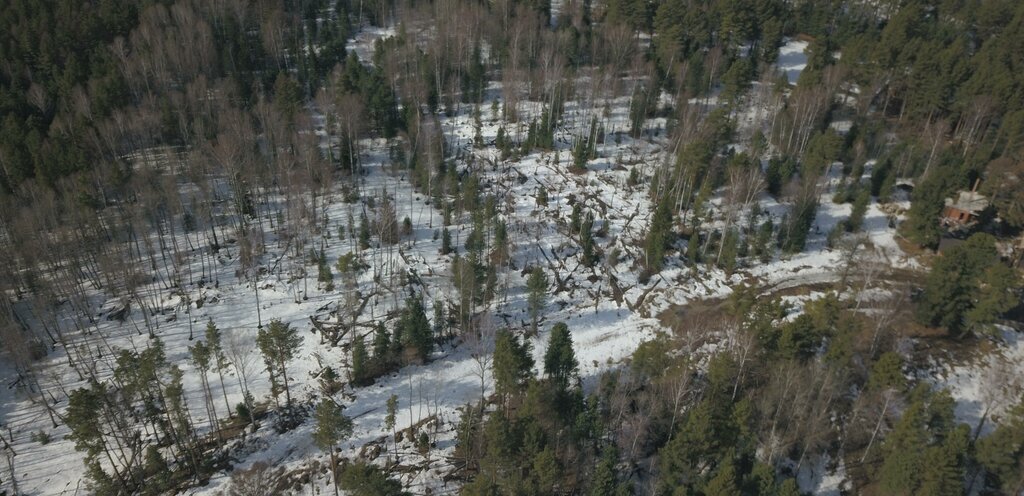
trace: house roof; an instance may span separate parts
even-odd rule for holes
[[[945,205],[961,211],[968,212],[972,214],[976,214],[988,207],[989,203],[986,197],[974,191],[961,191],[955,201],[949,198],[945,199]]]
[[[964,241],[959,239],[948,237],[943,237],[940,241],[938,248],[938,253],[943,253],[948,251],[951,249],[964,243]]]

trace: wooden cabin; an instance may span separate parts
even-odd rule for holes
[[[959,192],[955,200],[951,198],[945,199],[945,207],[942,214],[942,224],[948,227],[957,227],[966,226],[975,223],[978,219],[979,215],[989,206],[989,202],[987,198],[976,191],[978,183],[977,181],[974,188],[970,191],[963,191]]]

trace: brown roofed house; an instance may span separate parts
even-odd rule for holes
[[[970,191],[963,191],[959,192],[955,200],[950,198],[946,198],[942,218],[942,223],[949,227],[960,227],[970,225],[977,221],[980,214],[989,206],[989,202],[987,198],[976,191],[978,183],[977,181],[974,188]]]

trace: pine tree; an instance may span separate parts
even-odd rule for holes
[[[1020,302],[1020,291],[1022,282],[1016,271],[1000,262],[996,262],[985,269],[982,275],[976,282],[977,288],[972,299],[972,308],[966,312],[965,317],[968,326],[974,329],[980,329],[995,323],[999,317],[1016,307]]]
[[[876,164],[872,170],[870,181],[870,192],[872,196],[878,197],[881,202],[887,199],[889,191],[885,191],[884,185],[888,181],[896,174],[892,170],[892,162],[890,158]]]
[[[204,336],[212,358],[214,367],[218,373],[222,393],[225,404],[230,417],[231,408],[228,400],[224,383],[224,371],[230,367],[230,363],[224,352],[220,331],[211,318],[208,321]]]
[[[796,479],[792,478],[789,478],[781,482],[776,496],[801,496],[802,494],[799,489]]]
[[[402,491],[402,484],[398,481],[391,479],[378,467],[361,461],[345,465],[342,471],[340,485],[349,494],[353,496],[410,496],[408,492]]]
[[[352,421],[343,412],[343,407],[329,398],[323,398],[317,406],[314,414],[315,424],[312,436],[315,445],[320,449],[330,453],[332,473],[332,477],[334,484],[335,496],[339,494],[338,490],[337,463],[335,448],[337,444],[351,435],[353,428]]]
[[[461,413],[459,423],[456,428],[456,442],[454,454],[455,459],[463,462],[466,467],[472,468],[476,468],[479,457],[482,444],[481,427],[481,414],[478,408],[466,403],[466,405],[459,409]]]
[[[573,160],[573,170],[580,172],[587,172],[587,164],[590,159],[596,158],[596,148],[597,136],[599,131],[597,117],[593,116],[588,133],[586,137],[580,136],[577,137],[572,150]]]
[[[715,438],[713,415],[708,401],[704,400],[688,410],[682,423],[678,430],[661,450],[660,457],[660,470],[662,474],[662,485],[664,489],[670,491],[676,488],[682,488],[696,480],[698,473],[699,467],[706,458],[714,455],[713,450],[718,444]]]
[[[218,438],[220,438],[220,431],[218,426],[216,413],[208,378],[208,373],[212,364],[210,351],[204,342],[199,342],[195,345],[188,348],[190,353],[192,363],[200,373],[201,383],[204,398],[204,402],[211,427],[214,430],[218,433]]]
[[[635,187],[640,184],[641,179],[638,167],[632,167],[628,176],[626,184],[630,187]]]
[[[376,228],[378,232],[380,242],[384,245],[395,245],[399,240],[399,229],[394,202],[389,195],[385,194],[381,200],[376,223]]]
[[[495,383],[495,392],[507,402],[508,397],[523,390],[527,381],[532,375],[533,360],[531,347],[529,342],[522,342],[507,329],[501,329],[496,332],[492,366],[492,373]]]
[[[69,395],[68,408],[65,418],[65,422],[71,431],[68,438],[74,441],[76,451],[85,451],[87,460],[96,459],[105,449],[106,445],[102,435],[103,431],[99,413],[102,403],[102,386],[95,383],[88,388],[77,389]]]
[[[554,136],[555,118],[553,117],[551,108],[545,108],[541,117],[541,121],[537,127],[536,134],[536,138],[535,146],[542,150],[549,151],[554,149]]]
[[[750,60],[746,58],[740,58],[731,64],[728,69],[722,77],[723,87],[722,94],[722,98],[731,105],[736,105],[737,101],[749,87],[751,79],[755,76]]]
[[[618,460],[618,453],[614,446],[610,444],[602,449],[601,456],[595,468],[593,476],[591,477],[589,493],[590,496],[618,496],[620,487],[617,481],[617,475],[615,467]]]
[[[507,139],[506,135],[505,126],[500,126],[496,134],[495,142],[495,146],[502,154],[502,159],[507,159],[510,148],[510,144]]]
[[[721,463],[716,472],[714,477],[708,482],[703,492],[705,496],[738,496],[741,494],[738,486],[736,468],[731,458],[726,458]]]
[[[442,337],[446,336],[448,327],[444,303],[441,299],[435,299],[433,305],[433,313],[432,330],[433,334],[437,339],[441,339]]]
[[[285,72],[279,72],[275,81],[274,88],[274,104],[278,111],[283,115],[290,126],[294,126],[294,119],[302,102],[302,93],[299,84]]]
[[[919,397],[910,404],[892,430],[887,436],[883,445],[884,459],[880,474],[880,478],[884,488],[895,494],[908,494],[918,489],[920,480],[923,454],[928,446],[929,434],[925,431],[926,417],[924,399]]]
[[[556,490],[563,471],[561,465],[552,448],[549,446],[541,450],[533,457],[532,464],[532,469],[534,489],[534,494],[558,494]]]
[[[86,485],[94,494],[101,495],[114,495],[123,493],[124,489],[108,474],[104,471],[99,461],[95,460],[86,460]]]
[[[640,139],[648,112],[648,91],[642,85],[638,85],[634,91],[630,105],[630,133],[633,138]]]
[[[816,133],[809,141],[806,146],[801,165],[802,165],[801,175],[808,177],[819,177],[826,173],[827,169],[838,157],[842,147],[842,139],[837,133],[831,130]]]
[[[259,330],[256,341],[272,378],[279,376],[286,395],[286,404],[289,408],[292,404],[287,370],[287,364],[295,358],[303,339],[298,335],[298,331],[282,321],[275,319],[264,329]]]
[[[874,390],[879,391],[889,389],[894,389],[901,392],[906,387],[906,380],[902,369],[903,365],[903,360],[901,356],[894,352],[887,352],[882,354],[872,366],[867,387],[870,390]]]
[[[916,494],[931,496],[955,496],[964,494],[963,481],[965,477],[964,463],[969,445],[969,428],[966,424],[962,424],[948,435],[942,444],[929,447],[923,454],[922,463],[921,482]]]
[[[535,266],[531,271],[527,281],[528,297],[527,303],[528,311],[531,321],[531,333],[536,335],[538,320],[541,312],[546,302],[548,283],[547,277],[543,269],[539,266]]]
[[[184,395],[183,378],[183,373],[177,365],[172,365],[169,370],[169,379],[164,390],[164,395],[166,399],[167,413],[179,452],[187,453],[187,458],[193,470],[198,470],[198,463],[193,449],[195,438],[191,417]]]
[[[980,439],[976,444],[977,460],[982,465],[995,486],[1002,489],[1005,494],[1017,494],[1024,485],[1024,403],[1019,403],[1004,414],[1003,420],[992,433]]]
[[[143,470],[145,479],[145,486],[141,494],[155,496],[166,493],[171,488],[171,469],[161,454],[159,449],[156,445],[151,445],[146,448]]]
[[[569,221],[570,232],[574,235],[580,231],[583,215],[583,207],[582,203],[577,201],[578,202],[573,203]]]

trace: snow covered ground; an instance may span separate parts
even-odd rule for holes
[[[970,425],[973,431],[986,435],[992,431],[1003,413],[1021,400],[1021,393],[1024,388],[1024,340],[1018,332],[1005,326],[997,326],[997,334],[991,338],[991,351],[960,364],[936,363],[935,372],[930,379],[936,386],[947,388],[957,403],[954,411],[958,421]]]
[[[790,84],[796,84],[802,71],[806,68],[807,62],[807,57],[806,50],[809,44],[805,41],[795,40],[790,40],[781,48],[777,64],[780,70],[785,74]]]
[[[571,211],[567,196],[572,193],[597,199],[591,206],[607,213],[608,233],[624,246],[634,246],[649,210],[644,189],[622,190],[627,172],[613,171],[607,159],[595,161],[593,175],[575,176],[566,173],[570,156],[567,143],[560,143],[560,161],[555,164],[553,154],[533,154],[516,163],[481,173],[486,191],[505,192],[501,202],[514,208],[508,217],[514,264],[519,268],[552,257],[563,279],[573,280],[567,292],[555,295],[533,344],[538,359],[544,354],[548,327],[558,320],[570,324],[585,384],[592,384],[601,371],[630,355],[638,343],[652,336],[658,322],[615,302],[607,282],[592,283],[574,259],[576,252],[563,227]],[[355,419],[354,435],[343,445],[342,456],[355,457],[363,445],[383,437],[384,401],[392,394],[399,395],[398,430],[434,415],[440,420],[432,456],[439,462],[452,448],[456,409],[490,392],[491,379],[485,370],[481,392],[480,368],[471,345],[465,344],[438,350],[427,365],[407,367],[369,387],[346,391],[346,413]],[[201,308],[184,304],[179,295],[167,295],[157,284],[150,288],[162,308],[156,333],[166,346],[168,362],[180,364],[185,373],[187,400],[199,429],[209,431],[198,373],[188,361],[189,334],[200,340],[205,323],[211,318],[228,337],[237,335],[251,344],[258,327],[254,287],[235,276],[239,268],[237,250],[230,246],[219,258],[217,287],[188,286],[190,301],[205,301]],[[324,365],[347,371],[347,355],[340,349],[322,345],[308,318],[313,314],[325,319],[343,297],[341,288],[328,292],[317,289],[315,270],[295,272],[302,265],[271,232],[263,264],[279,263],[289,270],[263,272],[257,283],[262,324],[276,318],[299,329],[304,339],[298,359],[289,367],[298,403],[311,401],[319,394],[312,376]],[[364,196],[379,196],[385,192],[394,198],[397,219],[411,218],[414,234],[392,250],[380,246],[361,253],[368,263],[388,267],[382,278],[414,268],[425,284],[426,307],[430,308],[435,298],[454,298],[454,290],[447,278],[451,255],[439,255],[441,241],[435,235],[443,216],[403,178],[386,171],[381,143],[365,142],[367,174],[362,189]],[[72,494],[82,489],[83,466],[65,427],[49,428],[45,410],[15,389],[6,389],[0,397],[0,414],[14,441],[19,490],[26,494]],[[248,437],[237,453],[239,469],[260,461],[291,470],[324,456],[311,442],[311,420],[280,436],[267,426]],[[103,348],[93,355],[101,378],[111,375],[115,350],[144,348],[149,338],[138,330],[144,318],[134,306],[124,323],[101,316],[91,334],[76,337],[83,346]],[[523,278],[515,271],[509,271],[504,282],[510,289],[492,313],[496,324],[521,329],[526,321]],[[41,383],[48,388],[70,390],[86,385],[66,364],[69,351],[60,348],[38,365]],[[359,320],[371,323],[399,306],[405,296],[382,292],[373,297]],[[332,225],[344,226],[350,215],[358,217],[362,205],[343,203],[335,191],[325,211]],[[254,346],[247,350],[255,371],[250,387],[259,402],[268,399],[269,384]],[[403,480],[412,491],[440,490],[440,476],[428,470]],[[354,239],[322,238],[328,261],[355,250]],[[624,145],[616,153],[637,160],[649,159],[656,147],[641,142]],[[454,138],[470,136],[469,115],[459,115],[449,124]],[[242,387],[229,375],[225,384],[228,405],[242,402]],[[224,488],[229,476],[222,473],[195,494],[210,494]],[[532,195],[539,186],[553,191],[548,208],[538,208]],[[384,290],[367,270],[359,279],[363,293]],[[467,223],[451,226],[453,240],[465,240],[471,226]],[[46,445],[31,440],[32,433],[45,430],[53,439]],[[227,416],[227,407],[217,396],[214,406],[220,418]],[[626,286],[626,299],[637,300],[640,289]],[[498,125],[490,123],[482,132],[492,140]],[[623,284],[634,278],[623,264]],[[192,272],[199,273],[199,260],[192,260]],[[99,307],[110,308],[117,302],[105,301]],[[530,179],[518,185],[518,173]],[[66,406],[66,401],[56,403],[58,411]]]
[[[602,115],[604,101],[589,108],[571,101],[566,106],[571,123],[556,133],[557,152],[532,153],[515,162],[501,162],[493,148],[472,149],[473,121],[468,107],[441,122],[451,144],[490,162],[476,161],[483,189],[506,207],[513,265],[498,284],[509,289],[498,296],[485,325],[522,330],[526,325],[525,282],[520,269],[541,263],[564,282],[564,290],[552,292],[539,335],[531,339],[538,362],[544,351],[552,323],[564,320],[571,330],[585,386],[591,388],[601,373],[630,356],[638,344],[663,329],[654,316],[670,306],[729,295],[732,286],[752,276],[775,288],[834,281],[844,253],[827,248],[827,233],[850,213],[850,205],[831,202],[841,175],[837,164],[824,179],[820,205],[805,252],[741,270],[729,277],[719,269],[702,268],[695,274],[675,259],[646,285],[639,282],[638,262],[651,208],[646,184],[628,187],[629,168],[638,167],[647,175],[665,159],[665,137],[635,140],[619,132],[628,128],[629,97],[609,101],[610,114],[602,117],[607,135],[586,173],[571,172],[571,139],[592,115]],[[226,335],[250,343],[245,355],[253,362],[251,389],[259,402],[268,399],[270,385],[253,344],[257,323],[255,287],[259,289],[260,322],[279,319],[299,329],[304,339],[299,357],[289,368],[298,402],[312,402],[320,394],[313,376],[324,366],[348,371],[348,353],[324,344],[311,326],[310,315],[327,321],[344,299],[343,288],[325,292],[317,287],[315,267],[302,273],[304,255],[295,257],[271,230],[261,274],[254,285],[236,275],[240,267],[237,247],[230,245],[217,257],[217,285],[187,285],[190,304],[154,284],[147,289],[159,303],[157,334],[166,346],[168,360],[184,368],[188,403],[197,426],[209,431],[198,374],[188,361],[188,347],[200,339],[207,319],[213,319]],[[364,446],[384,439],[385,402],[393,393],[399,397],[397,430],[433,417],[438,420],[428,431],[437,447],[422,457],[407,443],[399,447],[403,463],[420,467],[400,477],[414,493],[452,494],[456,487],[444,482],[460,407],[492,392],[492,380],[478,359],[487,345],[455,342],[436,351],[427,364],[405,367],[370,386],[344,390],[339,397],[355,424],[352,437],[343,443],[341,456],[355,458]],[[396,247],[373,247],[361,254],[372,265],[382,267],[381,280],[413,270],[422,278],[428,310],[436,299],[457,299],[448,275],[452,256],[440,254],[442,213],[401,174],[389,170],[384,142],[363,142],[365,170],[360,203],[344,203],[340,189],[326,198],[331,237],[321,234],[312,245],[323,248],[329,262],[358,249],[352,237],[337,238],[337,226],[349,231],[348,217],[358,218],[369,197],[392,196],[398,219],[410,218],[415,230]],[[13,460],[20,492],[35,495],[82,493],[84,468],[64,425],[52,429],[47,413],[25,389],[11,386],[0,391],[0,422],[17,455]],[[147,343],[141,310],[133,306],[124,323],[101,316],[89,334],[74,334],[75,347],[58,349],[37,365],[39,380],[48,389],[69,391],[86,384],[67,365],[68,359],[94,359],[100,378],[111,374],[114,349],[142,349]],[[267,426],[248,436],[232,452],[238,469],[262,461],[291,471],[328,458],[311,443],[312,419],[282,435]],[[596,241],[604,254],[618,250],[620,260],[593,268],[583,267],[567,227],[571,211],[570,196],[586,205],[608,232]],[[862,230],[872,246],[871,255],[892,265],[912,267],[917,264],[900,250],[886,214],[872,201]],[[372,295],[358,322],[369,326],[400,306],[405,296],[376,282],[370,270],[357,280],[361,292]],[[801,472],[802,487],[820,494],[838,494],[843,470],[830,471],[825,459]],[[779,67],[794,84],[806,63],[806,42],[790,41],[780,51]],[[951,383],[959,401],[958,415],[977,415],[969,404],[976,388],[971,370],[953,371]],[[374,40],[394,33],[388,30],[364,30],[350,45],[364,62],[369,60]],[[229,473],[221,473],[191,494],[216,494],[230,483]],[[485,142],[492,143],[501,124],[484,108],[481,132]],[[762,194],[759,205],[778,222],[789,206]],[[243,401],[237,376],[224,377],[228,405]],[[450,228],[459,248],[472,227],[466,216]],[[329,479],[321,474],[311,482],[313,494],[328,492]],[[549,205],[538,206],[534,195],[540,187],[549,190]],[[112,308],[117,302],[96,291],[97,308]],[[53,440],[45,445],[31,439],[39,430],[49,433]],[[9,363],[0,361],[0,376],[16,377]],[[1015,342],[1010,356],[1020,364],[1024,348]],[[213,404],[219,417],[227,416],[227,406],[219,399]],[[526,104],[527,116],[539,114],[539,105]],[[66,409],[66,399],[56,397],[55,409]],[[200,271],[198,258],[189,261],[192,273]],[[648,127],[662,127],[665,120],[655,120]],[[6,475],[0,490],[11,489]]]

